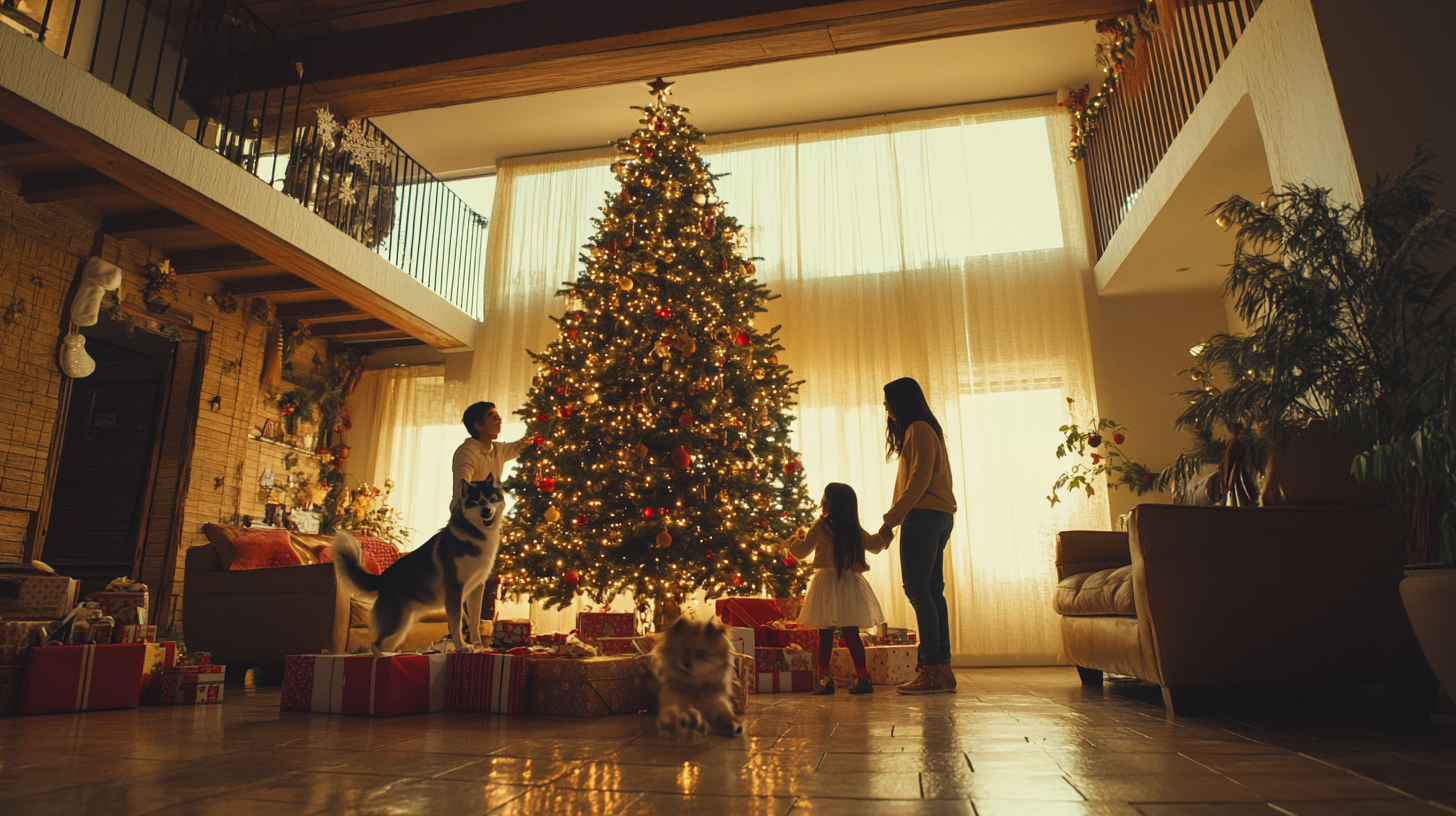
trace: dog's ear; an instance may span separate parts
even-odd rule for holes
[[[684,615],[679,617],[673,625],[671,631],[676,634],[683,634],[692,624],[691,619]]]
[[[498,485],[494,473],[490,473],[481,483],[483,485],[483,489],[487,492]]]
[[[707,621],[704,625],[705,632],[713,636],[726,636],[726,628],[718,617],[715,616]]]
[[[467,480],[462,478],[460,481],[460,494],[463,501],[469,494],[471,489],[471,483]]]

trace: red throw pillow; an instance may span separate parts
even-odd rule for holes
[[[248,570],[301,565],[301,561],[292,546],[286,530],[245,530],[229,540],[234,553],[229,566],[229,570]]]
[[[362,552],[368,556],[372,555],[381,572],[388,569],[392,564],[400,558],[402,554],[394,544],[371,536],[358,536]]]
[[[367,572],[377,575],[383,571],[373,556],[367,551],[362,551],[362,566]],[[333,563],[332,551],[330,545],[317,545],[313,549],[319,563]]]

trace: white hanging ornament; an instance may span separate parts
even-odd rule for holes
[[[66,336],[62,341],[59,360],[61,370],[66,376],[77,379],[87,377],[95,371],[96,363],[85,350],[85,337],[77,332]]]

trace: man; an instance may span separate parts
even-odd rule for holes
[[[453,487],[453,502],[461,498],[461,480],[472,482],[483,480],[487,474],[494,474],[498,483],[502,481],[504,463],[518,457],[529,442],[528,436],[511,443],[499,443],[495,441],[501,432],[503,421],[494,404],[489,402],[477,402],[466,409],[463,416],[463,423],[470,435],[457,449],[452,459]]]
[[[463,423],[470,435],[457,449],[452,459],[453,489],[452,507],[462,496],[461,481],[472,482],[484,480],[488,474],[494,474],[497,484],[501,483],[505,463],[516,458],[529,443],[529,436],[508,444],[495,442],[501,431],[503,421],[494,404],[489,402],[478,402],[465,409]],[[498,583],[492,579],[489,583],[472,589],[465,599],[468,609],[480,609],[482,619],[494,618],[495,596]]]

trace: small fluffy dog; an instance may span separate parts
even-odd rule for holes
[[[658,726],[668,732],[686,731],[700,733],[710,727],[715,733],[725,736],[742,735],[742,719],[733,712],[731,692],[733,670],[731,646],[724,627],[716,618],[700,623],[682,617],[676,622],[659,641],[653,652],[655,674],[660,684]]]
[[[505,501],[504,493],[492,473],[483,482],[462,482],[462,499],[453,505],[448,525],[418,549],[404,555],[378,576],[363,569],[359,542],[346,532],[339,531],[331,548],[337,576],[359,597],[373,598],[372,621],[376,637],[371,649],[375,655],[390,654],[400,645],[418,617],[426,612],[445,609],[449,626],[449,634],[458,653],[468,651],[479,642],[480,612],[486,583],[498,551],[501,530],[500,521]]]

